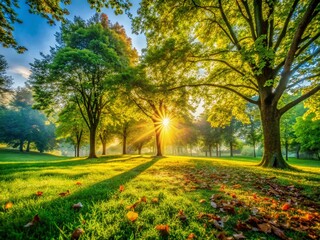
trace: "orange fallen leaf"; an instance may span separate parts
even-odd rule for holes
[[[7,210],[13,207],[13,203],[9,201],[10,202],[5,203],[5,210]]]
[[[37,191],[36,193],[36,197],[37,196],[39,197],[43,195],[43,192],[41,191]]]
[[[147,201],[146,196],[143,196],[140,201],[143,202],[147,203]]]
[[[187,220],[187,216],[185,215],[183,210],[179,210],[179,212],[177,216],[181,221],[186,221]]]
[[[237,198],[236,194],[234,193],[232,193],[231,196],[233,198]]]
[[[238,189],[242,187],[240,184],[237,184],[233,185],[233,187],[234,189]]]
[[[258,199],[256,192],[255,194],[254,192],[253,197],[255,200]]]
[[[267,234],[267,233],[271,233],[271,229],[272,231],[271,226],[271,225],[267,223],[261,223],[263,224],[258,224],[258,226],[259,230]]]
[[[80,182],[76,182],[76,185],[82,185],[82,183]]]
[[[40,222],[40,219],[37,213],[33,218],[33,220],[29,222],[25,225],[23,226],[25,227],[29,227],[35,224],[36,223]]]
[[[137,207],[136,206],[141,202],[139,201],[138,201],[132,205],[126,207],[126,209],[131,210],[129,209],[133,210]]]
[[[203,203],[207,202],[206,201],[205,199],[202,199],[198,202]]]
[[[120,185],[119,190],[121,192],[125,191],[124,190],[124,186],[122,185]]]
[[[152,203],[158,203],[159,201],[159,199],[157,198],[153,198],[152,201]]]
[[[130,210],[127,214],[127,218],[132,222],[136,221],[138,217],[138,213],[131,211]]]
[[[187,240],[194,239],[196,238],[196,235],[194,233],[190,233],[188,236]]]
[[[290,204],[289,203],[285,203],[282,207],[283,212],[284,211],[288,211],[286,210],[290,209]]]
[[[158,230],[161,236],[168,236],[169,234],[169,225],[165,224],[167,225],[159,224],[161,225],[158,225],[154,228],[157,230]]]
[[[78,240],[82,234],[84,234],[85,231],[81,228],[76,228],[78,229],[74,229],[76,230],[72,233],[71,240]]]
[[[66,196],[70,194],[70,191],[68,190],[65,192],[60,193],[58,194],[62,197]]]

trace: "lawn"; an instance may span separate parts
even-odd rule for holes
[[[222,159],[193,157],[158,157],[132,155],[103,157],[91,160],[83,158],[71,158],[33,153],[29,154],[6,150],[0,150],[0,224],[0,239],[65,239],[78,238],[77,228],[84,229],[79,239],[241,239],[242,235],[249,239],[318,239],[320,235],[320,161],[290,159],[289,161],[297,170],[293,171],[261,169],[255,166],[259,160],[247,158]]]

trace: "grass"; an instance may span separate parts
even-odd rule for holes
[[[127,155],[123,156],[109,156],[91,160],[80,158],[71,158],[32,153],[29,154],[6,150],[0,150],[0,203],[2,207],[0,211],[0,239],[69,239],[76,228],[82,228],[85,232],[79,239],[187,239],[192,232],[199,239],[216,239],[222,233],[228,236],[241,232],[249,239],[280,239],[274,234],[267,234],[260,231],[242,230],[236,225],[247,220],[254,210],[259,212],[255,216],[270,216],[270,221],[289,222],[297,221],[304,225],[306,229],[281,228],[287,236],[293,239],[304,239],[309,233],[319,238],[320,220],[319,212],[320,194],[320,161],[290,159],[289,163],[296,167],[299,171],[275,170],[257,168],[258,159],[244,158],[221,159],[192,157],[159,157]],[[212,208],[209,198],[214,194],[220,198],[215,203],[226,205],[236,202],[233,212],[223,211],[224,207]],[[127,219],[128,207],[140,200],[144,195],[148,202],[140,202],[133,210],[139,214],[135,223]],[[220,230],[213,220],[201,216],[200,213],[217,215],[225,220],[224,225]],[[170,226],[169,235],[161,235],[155,227],[161,224]],[[29,227],[24,227],[37,213],[41,221]],[[307,214],[313,214],[312,222],[305,223],[300,220]],[[71,209],[72,205],[80,201],[84,206],[78,211]],[[282,211],[282,205],[290,200],[292,207],[287,211]],[[10,209],[4,209],[5,203],[10,201],[14,204]],[[68,190],[70,194],[64,197],[58,195]],[[181,218],[180,210],[183,210],[187,220]],[[43,196],[36,196],[36,191],[43,191]],[[124,191],[119,191],[120,184],[124,186]],[[152,203],[153,198],[158,198],[158,202]],[[276,190],[276,194],[272,194],[271,188]],[[200,203],[203,198],[206,202]]]

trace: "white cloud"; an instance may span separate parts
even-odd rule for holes
[[[16,74],[21,76],[26,79],[28,79],[28,77],[29,77],[31,73],[30,69],[27,68],[23,66],[15,66],[13,67],[12,67],[8,69],[8,73],[12,74]]]

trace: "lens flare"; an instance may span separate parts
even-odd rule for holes
[[[167,116],[166,118],[162,119],[162,123],[163,127],[167,128],[167,126],[168,128],[170,124],[170,120]]]

